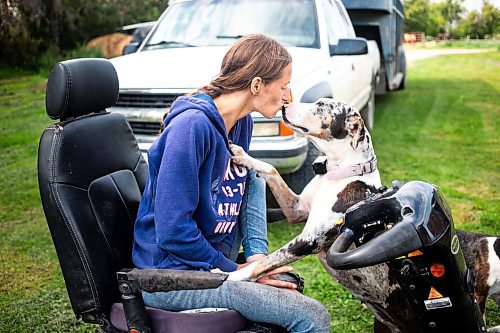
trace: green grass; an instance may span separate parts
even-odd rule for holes
[[[446,47],[461,48],[474,49],[478,48],[483,49],[496,49],[498,52],[500,49],[500,41],[491,39],[485,40],[477,40],[463,39],[465,40],[460,40],[444,41],[437,44],[436,43],[436,47]]]
[[[76,322],[70,308],[61,273],[40,203],[37,181],[36,162],[38,139],[45,127],[51,123],[44,111],[44,94],[46,78],[18,71],[16,76],[14,70],[0,70],[0,111],[1,115],[0,132],[0,227],[0,260],[1,264],[0,275],[0,332],[72,332],[76,326],[83,327],[81,323]]]
[[[451,205],[456,224],[459,228],[496,234],[500,234],[500,198],[499,191],[500,151],[498,131],[500,96],[500,51],[480,54],[444,56],[419,62],[408,70],[407,90],[390,93],[378,99],[375,128],[372,134],[384,183],[389,184],[393,179],[408,180],[419,179],[439,185]],[[93,327],[77,321],[72,313],[59,266],[40,203],[36,177],[36,159],[38,140],[44,128],[51,123],[44,113],[44,77],[14,70],[0,70],[0,189],[0,332],[91,332]],[[306,294],[318,299],[329,309],[332,319],[332,332],[371,332],[372,314],[342,287],[332,281],[313,255],[293,264],[295,270],[306,278]],[[274,250],[300,232],[302,226],[281,222],[269,226],[271,246]],[[500,309],[490,300],[486,317],[489,326],[500,325]]]
[[[412,46],[410,45],[406,47],[419,49],[423,48],[425,49],[432,48],[454,48],[477,49],[488,49],[493,50],[500,51],[500,40],[488,39],[479,40],[471,39],[461,39],[459,40],[450,40],[442,41],[437,43],[433,41],[429,42],[421,43]]]

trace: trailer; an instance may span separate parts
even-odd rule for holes
[[[381,62],[380,71],[380,79],[377,85],[376,94],[381,96],[389,90],[405,89],[406,65],[405,54],[403,48],[404,20],[404,6],[402,0],[342,0],[343,3],[347,10],[352,22],[357,36],[376,41],[379,49]]]

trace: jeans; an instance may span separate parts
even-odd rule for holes
[[[266,209],[266,184],[264,179],[257,176],[255,171],[249,169],[246,184],[246,189],[242,201],[239,218],[238,226],[233,244],[229,254],[229,258],[235,261],[239,253],[240,245],[242,245],[245,259],[256,254],[268,254],[267,228]]]
[[[225,281],[220,287],[215,289],[187,290],[151,293],[143,292],[144,301],[147,306],[173,311],[181,311],[191,309],[211,307],[216,308],[226,308],[236,310],[250,321],[270,323],[284,327],[291,333],[328,333],[330,322],[328,311],[320,302],[295,291],[286,290],[253,282],[231,281]]]

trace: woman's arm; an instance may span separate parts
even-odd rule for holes
[[[210,151],[210,141],[211,125],[203,115],[194,114],[190,117],[176,119],[168,126],[162,161],[159,172],[156,186],[155,209],[155,221],[157,240],[159,246],[180,261],[190,266],[207,270],[217,267],[223,271],[233,271],[237,268],[236,264],[224,256],[221,252],[214,249],[201,232],[193,218],[193,214],[197,208],[200,190],[199,177],[200,167]]]

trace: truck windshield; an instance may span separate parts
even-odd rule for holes
[[[244,35],[251,33],[262,33],[273,37],[286,46],[318,48],[319,46],[314,0],[203,0],[201,1],[185,1],[172,4],[145,45],[143,50],[164,48],[211,46],[223,46],[233,44],[235,40]]]

